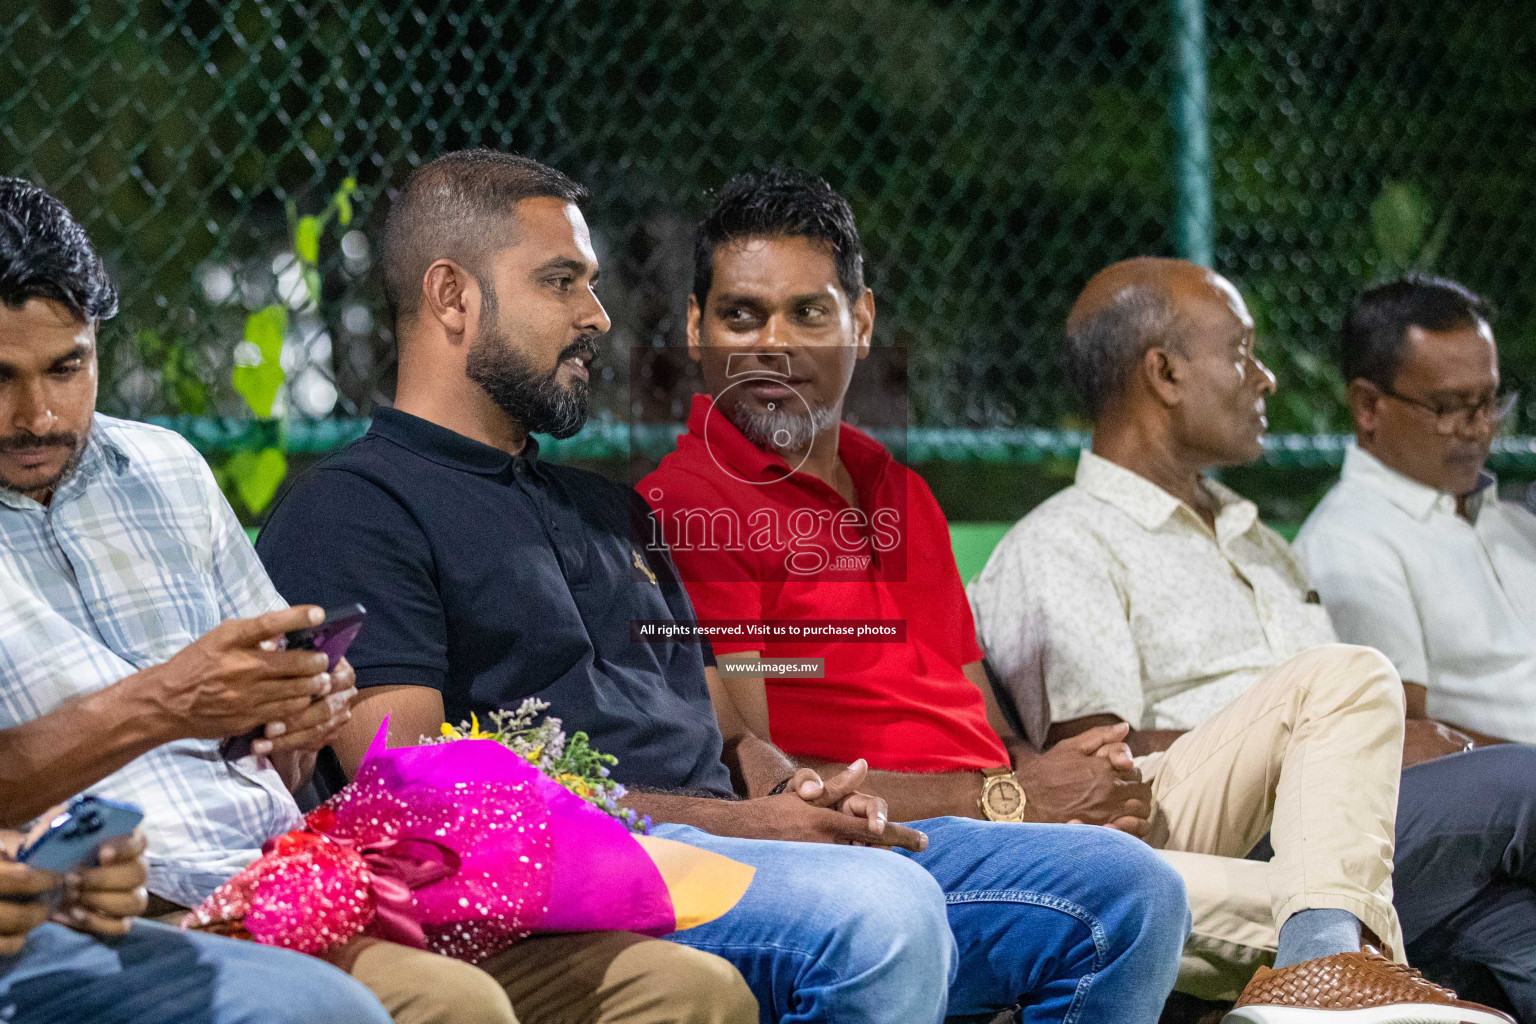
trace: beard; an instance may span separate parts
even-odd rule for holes
[[[815,437],[833,428],[839,420],[834,409],[823,407],[812,407],[809,413],[780,408],[768,412],[751,409],[746,402],[731,403],[723,411],[727,419],[752,443],[759,448],[779,453],[803,451],[808,448]]]
[[[494,403],[528,432],[548,434],[558,439],[568,438],[579,431],[587,419],[590,390],[588,382],[575,379],[569,386],[562,386],[557,377],[562,362],[574,356],[595,356],[597,335],[583,335],[560,352],[554,368],[547,373],[538,372],[524,354],[514,348],[506,334],[496,330],[480,333],[467,352],[466,375],[484,390]]]
[[[49,495],[75,470],[83,454],[85,446],[85,435],[66,432],[54,432],[44,435],[21,434],[0,439],[0,452],[40,447],[58,447],[70,449],[70,455],[56,474],[45,482],[24,489],[18,483],[0,475],[0,488],[36,499],[40,495]]]

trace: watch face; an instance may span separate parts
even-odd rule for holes
[[[1008,818],[1019,814],[1023,805],[1023,796],[1021,788],[1014,780],[1005,777],[990,780],[985,792],[985,801],[988,812],[998,818]]]

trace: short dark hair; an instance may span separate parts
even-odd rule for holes
[[[857,300],[864,292],[862,248],[851,207],[845,199],[823,179],[791,169],[776,168],[766,171],[744,173],[733,178],[718,191],[713,206],[696,230],[693,295],[702,306],[711,287],[716,253],[722,244],[754,237],[802,237],[826,243],[831,247],[839,285],[850,299]]]
[[[108,319],[117,313],[119,299],[105,267],[87,235],[62,202],[29,181],[11,177],[0,177],[0,302],[12,309],[19,309],[32,299],[47,299],[59,303],[81,322],[92,323]]]
[[[1340,349],[1340,366],[1345,382],[1363,378],[1384,389],[1391,389],[1403,359],[1408,330],[1412,326],[1436,332],[1468,327],[1490,322],[1494,313],[1489,303],[1466,287],[1446,278],[1414,274],[1368,288],[1355,300],[1344,321]]]
[[[484,265],[488,258],[506,247],[505,238],[493,229],[505,227],[518,201],[534,198],[554,198],[580,205],[588,196],[585,188],[557,170],[523,156],[482,148],[446,153],[414,171],[395,198],[386,219],[382,245],[382,259],[386,296],[396,322],[414,317],[423,273],[436,259],[452,258],[476,276],[489,299],[494,300]]]
[[[1124,392],[1136,367],[1148,349],[1159,346],[1183,353],[1177,315],[1171,297],[1161,289],[1143,283],[1121,288],[1110,303],[1082,320],[1068,336],[1063,361],[1067,377],[1092,419],[1099,419],[1111,402]]]

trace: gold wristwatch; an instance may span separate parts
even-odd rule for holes
[[[1011,767],[1002,766],[983,771],[984,784],[980,800],[980,809],[988,820],[1006,822],[1022,822],[1027,798]]]

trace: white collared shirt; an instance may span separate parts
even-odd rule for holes
[[[1193,509],[1145,478],[1085,450],[1080,457],[1075,484],[1035,508],[1008,532],[968,590],[984,652],[1019,707],[1031,740],[1040,741],[1025,709],[1039,706],[1041,691],[1049,696],[1049,720],[1065,721],[1096,714],[1113,714],[1139,728],[1192,729],[1247,689],[1263,671],[1309,648],[1335,639],[1326,615],[1283,539],[1260,522],[1254,505],[1213,480],[1204,482],[1218,509],[1213,532]]]
[[[1486,474],[1481,488],[1468,499],[1468,518],[1456,514],[1456,496],[1423,485],[1395,471],[1364,450],[1349,447],[1341,477],[1305,522],[1295,547],[1344,640],[1376,647],[1390,658],[1404,680],[1427,686],[1429,716],[1515,741],[1536,742],[1536,517],[1514,504],[1498,501],[1496,483]]]

